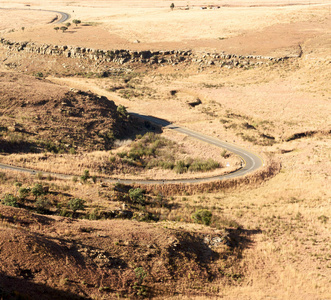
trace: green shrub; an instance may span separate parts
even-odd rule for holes
[[[89,170],[85,170],[83,175],[80,177],[83,182],[86,183],[86,182],[90,177]]]
[[[207,226],[210,225],[212,217],[212,213],[208,210],[204,209],[200,210],[199,210],[192,214],[191,218],[193,219],[195,223],[207,225]]]
[[[71,210],[75,213],[78,210],[85,210],[85,203],[86,201],[82,199],[76,198],[69,200],[68,205]]]
[[[188,170],[192,172],[203,172],[213,170],[219,167],[219,163],[211,159],[209,159],[206,161],[198,160],[194,161],[189,165]]]
[[[145,205],[145,199],[143,193],[144,191],[142,189],[138,188],[134,189],[130,189],[129,192],[129,196],[132,202],[135,203],[143,205]]]
[[[41,214],[44,214],[49,212],[49,207],[50,209],[51,205],[48,199],[44,197],[39,197],[36,202],[35,204],[37,212]]]
[[[21,187],[18,192],[19,192],[19,197],[22,201],[23,200],[28,196],[30,192],[30,188],[25,188]]]
[[[121,158],[123,158],[127,156],[127,152],[123,151],[125,152],[120,152],[116,154]]]
[[[45,194],[45,190],[42,185],[42,184],[39,183],[37,184],[33,187],[31,191],[32,193],[35,197],[36,199],[39,195],[40,196]]]
[[[6,194],[4,198],[1,202],[2,204],[7,206],[18,207],[17,199],[14,195],[10,194]]]
[[[74,23],[76,26],[81,23],[81,20],[75,19],[71,22]]]
[[[35,72],[35,77],[41,78],[44,77],[43,73],[41,72],[37,72],[36,74]]]
[[[125,106],[121,105],[120,104],[117,108],[117,111],[120,117],[122,117],[126,118],[128,114],[126,109]]]
[[[16,182],[15,181],[14,186],[19,188],[20,186],[21,188],[22,184],[21,182]]]

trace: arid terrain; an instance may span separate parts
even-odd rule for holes
[[[327,1],[251,1],[245,0],[204,2],[178,1],[171,10],[171,1],[54,1],[4,1],[0,1],[0,163],[36,170],[33,174],[6,169],[0,170],[0,299],[142,299],[331,299],[331,32],[331,3]],[[260,170],[231,180],[184,184],[180,180],[218,176],[242,168],[242,159],[231,152],[131,115],[127,112],[149,115],[256,153],[264,162]],[[177,184],[143,185],[138,182],[145,179],[178,180]],[[70,15],[64,23],[56,23],[61,18],[60,11]],[[137,181],[126,185],[125,179]]]

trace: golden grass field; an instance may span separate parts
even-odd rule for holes
[[[170,220],[186,220],[192,207],[204,206],[221,213],[224,217],[235,220],[245,229],[259,231],[251,237],[253,241],[244,251],[239,264],[245,275],[239,284],[220,286],[209,284],[204,289],[214,293],[216,299],[331,299],[331,145],[330,141],[331,119],[331,4],[327,1],[243,1],[185,1],[175,2],[175,10],[170,10],[171,1],[48,1],[46,6],[41,0],[25,1],[1,1],[0,7],[7,8],[59,10],[70,13],[72,17],[90,23],[91,26],[72,26],[67,33],[56,33],[48,22],[54,17],[54,13],[34,11],[28,14],[22,10],[0,10],[0,36],[16,41],[30,40],[39,43],[59,44],[105,49],[191,49],[195,51],[224,52],[247,55],[290,56],[301,52],[301,57],[291,59],[279,64],[252,69],[223,69],[213,66],[202,68],[191,66],[184,69],[179,66],[165,66],[152,69],[143,66],[134,71],[140,73],[135,88],[143,96],[126,99],[118,92],[110,92],[108,88],[119,83],[113,78],[66,77],[61,75],[61,63],[68,65],[74,74],[75,63],[64,59],[58,63],[48,62],[45,57],[31,61],[21,61],[16,71],[32,74],[39,69],[51,75],[47,78],[56,84],[90,91],[109,98],[133,111],[153,115],[220,139],[233,143],[260,154],[266,159],[272,157],[282,162],[282,168],[279,174],[255,188],[246,186],[239,189],[194,195],[176,196],[173,201],[179,208],[171,212]],[[98,195],[95,188],[69,182],[73,193],[93,204],[107,205]],[[199,156],[209,151],[206,146],[190,141],[188,152]],[[165,130],[163,135],[180,143],[185,143],[188,139]],[[202,104],[193,109],[186,104],[191,98],[200,98]],[[275,144],[264,145],[261,134],[275,137]],[[292,135],[311,131],[315,134],[289,141]],[[212,4],[219,5],[220,9],[199,10],[199,6]],[[178,228],[186,224],[179,222],[167,222],[160,225]],[[1,195],[14,188],[2,184],[0,188]],[[18,159],[18,154],[1,159],[7,161]],[[193,299],[182,294],[170,299]],[[62,169],[81,171],[68,164]],[[244,128],[244,122],[254,126],[255,130]],[[179,92],[173,98],[169,92],[174,89]],[[64,159],[59,157],[54,160],[62,165]],[[161,174],[144,174],[157,178]],[[209,156],[219,155],[214,149]],[[0,68],[8,71],[2,62]],[[104,154],[95,153],[95,159]],[[2,51],[0,61],[5,60]],[[189,5],[189,10],[180,9]]]

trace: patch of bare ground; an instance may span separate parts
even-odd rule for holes
[[[69,91],[42,79],[11,73],[1,73],[0,81],[1,89],[0,93],[1,101],[2,151],[10,153],[15,152],[40,152],[44,150],[56,152],[67,152],[71,149],[76,150],[81,149],[110,149],[115,138],[125,136],[133,131],[133,127],[128,125],[128,120],[117,112],[115,104],[107,99],[88,93],[77,91]],[[43,75],[38,72],[37,77]]]
[[[88,22],[90,26],[72,28],[66,33],[55,32],[51,26],[40,27],[28,26],[5,35],[13,39],[82,46],[95,48],[164,49],[223,50],[228,53],[279,56],[296,54],[300,57],[258,68],[234,69],[195,65],[155,66],[101,64],[56,57],[1,51],[1,67],[14,69],[31,74],[39,72],[65,78],[50,78],[54,82],[102,95],[142,114],[153,115],[220,139],[235,143],[281,162],[282,169],[278,175],[263,183],[260,178],[228,189],[223,186],[198,192],[179,188],[175,197],[168,187],[152,187],[149,191],[137,190],[135,186],[111,185],[94,183],[92,178],[61,181],[46,175],[29,176],[7,171],[0,175],[1,201],[8,193],[17,198],[19,209],[0,205],[1,255],[5,266],[1,271],[2,293],[44,291],[44,295],[95,298],[131,295],[135,297],[146,289],[150,297],[165,299],[327,299],[331,298],[330,181],[331,160],[330,137],[330,16],[328,3],[309,5],[307,1],[288,6],[288,1],[281,3],[240,1],[231,4],[239,6],[210,10],[180,10],[188,3],[175,3],[178,8],[171,12],[167,3],[132,2],[123,9],[123,1],[80,1],[80,6],[57,6],[75,12],[73,17]],[[33,188],[38,183],[50,188],[45,196],[49,201],[48,216],[36,215],[35,211],[45,202],[36,199],[31,190],[25,200],[19,199],[19,181],[23,188]],[[166,129],[163,135],[179,144],[189,142],[188,153],[201,153],[217,157],[218,153],[179,135],[172,136]],[[202,210],[212,211],[211,227],[197,226],[191,216]],[[69,202],[76,198],[85,200],[85,210],[72,211]],[[216,236],[226,238],[215,248],[207,241]],[[104,70],[113,74],[107,78],[97,78]],[[47,266],[43,265],[37,252],[44,255]],[[127,217],[151,223],[117,219]],[[226,245],[227,236],[238,243]],[[62,218],[58,214],[87,219]],[[125,70],[123,76],[116,76],[119,69]],[[213,260],[204,260],[208,252]],[[20,252],[12,251],[14,243]],[[104,271],[103,263],[111,264]],[[5,6],[18,5],[12,1]],[[32,0],[31,5],[41,5]],[[30,248],[20,242],[35,246]],[[14,199],[7,196],[7,203]]]
[[[213,231],[198,227],[169,229],[167,224],[155,225],[124,220],[90,221],[38,215],[23,210],[0,206],[1,255],[1,296],[7,299],[18,297],[36,297],[42,295],[44,299],[85,299],[111,297],[152,297],[185,293],[193,296],[198,294],[205,295],[210,293],[203,288],[208,281],[230,282],[240,278],[240,274],[236,272],[236,259],[243,248],[249,245],[253,232],[227,231]]]
[[[162,1],[156,7],[149,2],[145,4],[132,1],[132,7],[112,2],[103,4],[103,11],[97,4],[90,7],[73,7],[72,19],[79,19],[91,26],[71,26],[67,32],[63,33],[53,30],[54,25],[42,26],[26,26],[25,31],[19,30],[4,34],[7,38],[19,41],[33,40],[40,43],[58,44],[94,48],[109,49],[158,50],[189,49],[215,51],[222,51],[244,55],[271,55],[275,56],[294,55],[300,53],[300,45],[306,40],[329,28],[328,10],[324,3],[314,6],[305,5],[299,6],[291,5],[278,7],[271,3],[265,7],[239,7],[222,7],[216,10],[201,10],[199,6],[186,10],[179,9],[172,12]],[[64,12],[72,13],[70,6],[57,6],[57,10],[63,9]],[[4,13],[4,28],[7,24],[7,17]],[[22,12],[17,11],[17,20]],[[8,19],[16,19],[11,14]],[[43,18],[45,12],[39,12]],[[241,24],[245,18],[245,27]],[[35,15],[36,20],[40,19]],[[204,22],[208,18],[209,22]]]

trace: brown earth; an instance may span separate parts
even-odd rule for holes
[[[210,231],[203,228],[192,230],[167,229],[162,226],[152,226],[148,224],[122,220],[90,221],[38,215],[18,209],[0,206],[0,244],[1,250],[0,289],[1,297],[5,299],[28,299],[42,296],[43,299],[83,299],[123,297],[144,297],[138,292],[146,292],[146,297],[174,294],[189,286],[193,293],[195,286],[202,285],[211,278],[227,281],[226,276],[219,273],[218,268],[225,274],[230,273],[235,267],[232,263],[233,259],[249,242],[249,236],[240,236],[234,231],[230,233]],[[211,248],[208,241],[212,241],[216,237],[221,237],[220,241]],[[139,275],[139,270],[146,273]],[[201,291],[201,295],[209,293]]]
[[[45,80],[27,76],[10,73],[0,73],[1,121],[2,130],[11,132],[3,143],[7,143],[8,149],[2,148],[4,152],[24,152],[24,144],[32,149],[25,149],[25,152],[38,152],[47,148],[57,147],[61,150],[77,149],[104,150],[110,149],[116,137],[121,138],[132,135],[135,130],[126,118],[122,118],[117,112],[115,104],[107,99],[88,93],[76,91],[69,91]]]
[[[27,14],[32,20],[37,20],[37,24],[30,26],[31,20],[26,21],[27,25],[24,31],[20,30],[20,24],[16,27],[16,31],[3,34],[7,38],[17,41],[26,41],[31,40],[41,43],[81,46],[92,48],[108,49],[159,50],[189,49],[233,53],[240,55],[292,56],[301,53],[301,44],[321,34],[326,35],[325,38],[330,39],[330,20],[326,4],[287,6],[274,6],[274,3],[262,3],[260,8],[257,1],[253,3],[257,6],[239,6],[245,3],[238,3],[238,7],[225,6],[228,3],[222,3],[223,7],[217,10],[210,10],[202,11],[195,7],[188,11],[176,10],[172,12],[165,8],[151,7],[146,8],[144,4],[133,1],[135,8],[129,8],[113,2],[106,4],[102,12],[96,4],[90,7],[86,4],[75,8],[72,18],[80,18],[91,26],[71,26],[67,32],[63,33],[53,30],[54,25],[38,26],[38,22],[45,24],[46,16],[51,13],[31,11]],[[1,28],[8,28],[6,20],[17,20],[21,22],[22,11],[4,10]],[[70,8],[63,6],[56,9],[71,13]],[[245,27],[240,23],[245,18]],[[49,21],[53,19],[54,15],[49,17]],[[211,25],[205,21],[207,17]]]
[[[331,227],[330,184],[331,165],[330,156],[330,53],[330,7],[328,3],[254,1],[223,2],[220,10],[201,10],[197,7],[185,11],[186,2],[175,3],[177,9],[171,12],[169,8],[170,3],[143,1],[81,1],[77,4],[51,1],[46,6],[35,0],[24,4],[17,1],[3,2],[2,6],[23,8],[27,4],[37,8],[56,9],[72,13],[72,17],[86,22],[89,26],[70,27],[67,33],[55,32],[52,25],[45,24],[53,16],[45,13],[31,14],[31,20],[22,20],[20,11],[1,14],[0,25],[3,36],[17,41],[30,40],[41,43],[64,44],[109,49],[121,48],[138,49],[186,49],[214,51],[225,51],[229,53],[280,56],[298,54],[300,58],[293,58],[279,64],[244,70],[184,65],[158,67],[109,65],[44,56],[0,52],[1,68],[5,70],[12,69],[30,74],[40,72],[53,75],[52,81],[81,90],[90,90],[138,112],[157,116],[209,135],[233,142],[267,157],[275,157],[282,162],[282,170],[277,176],[261,184],[192,195],[188,194],[167,198],[172,207],[147,207],[148,211],[160,214],[160,222],[150,224],[118,219],[92,221],[39,215],[1,205],[1,256],[5,265],[1,272],[1,284],[8,290],[21,292],[29,288],[32,294],[41,289],[48,295],[60,295],[65,290],[69,298],[76,296],[96,298],[133,295],[132,283],[137,280],[134,269],[140,265],[149,273],[144,282],[152,294],[160,290],[159,298],[166,299],[268,299],[331,299],[330,231]],[[241,226],[232,240],[244,234],[240,259],[236,254],[239,249],[220,246],[220,256],[210,264],[202,263],[200,254],[204,247],[200,240],[204,234],[220,234],[215,228],[199,227],[190,223],[192,212],[202,208],[209,209],[224,228]],[[128,203],[114,198],[108,188],[92,184],[53,181],[43,178],[43,182],[60,192],[58,198],[78,197],[87,200],[88,212],[94,209],[112,210]],[[124,90],[135,91],[138,96],[126,98],[118,91],[110,89],[124,83],[115,77],[101,78],[93,77],[106,69],[114,71],[121,68],[138,73],[138,80]],[[7,172],[0,186],[1,197],[8,193],[17,194],[16,181],[31,186],[40,179]],[[89,249],[96,246],[117,263],[121,258],[127,265],[125,271],[114,270],[115,263],[105,273]],[[167,251],[175,238],[184,246],[184,251]],[[51,253],[56,248],[61,255],[45,255],[46,264],[32,252]],[[198,97],[203,103],[192,109],[186,103]],[[190,151],[209,152],[205,147],[190,144]],[[174,273],[169,272],[171,263],[184,267]],[[85,257],[77,250],[82,243],[87,248]],[[161,282],[160,272],[171,275],[168,281]],[[12,251],[12,243],[17,243],[20,255]],[[214,267],[219,269],[214,281],[211,276]],[[9,20],[19,20],[15,26],[8,26]],[[170,96],[170,90],[178,90],[177,97]],[[30,250],[25,245],[25,241],[36,246]],[[156,190],[151,195],[155,200],[160,196]],[[181,136],[174,136],[174,140],[186,142]],[[228,262],[221,251],[228,251]],[[48,268],[58,274],[60,278],[47,271]],[[117,273],[117,277],[104,275]],[[107,294],[109,284],[111,296]]]

